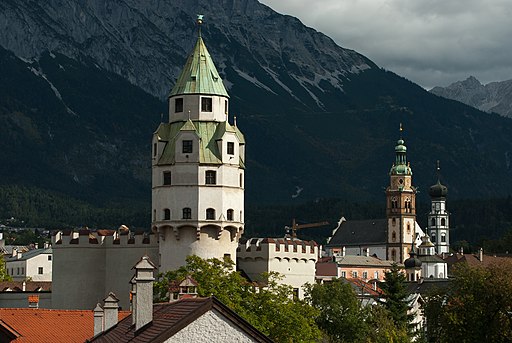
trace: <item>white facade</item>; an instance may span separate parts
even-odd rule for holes
[[[22,253],[13,252],[13,256],[5,259],[6,268],[8,273],[13,279],[15,281],[22,281],[28,279],[34,281],[52,281],[52,248],[46,249],[37,249]]]
[[[431,210],[428,216],[428,231],[430,235],[430,239],[435,246],[437,254],[449,253],[449,213],[446,208],[446,202],[445,198],[433,198],[431,204]]]
[[[214,343],[235,342],[246,343],[259,342],[250,336],[227,320],[222,314],[215,310],[210,310],[165,341],[167,343],[180,343],[185,342],[208,343]]]
[[[318,245],[314,242],[286,239],[254,238],[249,240],[244,244],[240,244],[237,255],[238,265],[252,280],[257,281],[261,280],[262,273],[277,272],[283,276],[283,279],[277,282],[288,285],[292,287],[296,295],[301,299],[305,296],[302,287],[305,283],[309,283],[313,284],[315,280],[316,263],[319,255],[319,250]]]
[[[435,251],[435,246],[431,243],[428,235],[424,235],[422,238],[422,244],[418,248],[418,259],[423,263],[421,264],[422,276],[424,278],[429,278],[440,279],[447,278],[447,263],[440,257],[436,256]]]

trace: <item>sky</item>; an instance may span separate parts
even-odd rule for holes
[[[484,84],[495,81],[512,80],[512,0],[259,0],[280,13],[297,17],[306,25],[329,36],[340,46],[357,51],[369,58],[379,66],[392,71],[428,89],[437,86],[446,86],[453,82],[465,79],[470,76],[474,76]]]

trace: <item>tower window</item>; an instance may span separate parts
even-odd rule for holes
[[[445,226],[446,224],[446,219],[445,218],[441,218],[441,226]]]
[[[215,185],[216,183],[216,171],[208,170],[207,170],[205,174],[205,183],[208,185]]]
[[[396,240],[396,233],[394,230],[392,233],[392,242],[395,242]]]
[[[183,112],[183,98],[176,98],[175,101],[175,113],[178,113]]]
[[[396,261],[396,251],[393,249],[391,252],[391,259],[394,261]]]
[[[239,179],[239,186],[242,187],[243,187],[243,174],[240,174]]]
[[[407,223],[407,234],[410,234],[411,232],[411,230],[410,223]]]
[[[171,185],[172,183],[171,173],[170,171],[166,171],[164,172],[163,173],[163,185]]]
[[[206,211],[206,219],[209,220],[215,220],[215,209],[211,208],[208,208]]]
[[[227,154],[232,155],[234,155],[234,143],[232,142],[228,142],[227,145]]]
[[[164,209],[164,220],[170,220],[171,218],[171,213],[170,209]]]
[[[436,222],[435,218],[432,218],[431,221],[431,225],[432,227],[436,226]]]
[[[183,211],[183,219],[191,219],[191,208],[183,208],[182,213]]]
[[[446,236],[447,235],[443,234],[441,236],[441,242],[445,243],[446,241]]]
[[[432,243],[435,243],[436,241],[436,235],[434,234],[432,234],[431,239]]]
[[[234,213],[233,209],[228,209],[227,212],[227,220],[229,221],[233,221],[234,219]]]
[[[153,156],[156,156],[157,154],[157,143],[154,143],[153,146]]]
[[[185,153],[192,153],[193,151],[193,141],[191,140],[183,140],[182,143],[182,152]]]
[[[202,97],[201,100],[201,111],[204,112],[212,112],[212,98],[210,97]]]
[[[156,221],[156,210],[153,210],[153,221]]]
[[[225,100],[224,106],[224,110],[225,114],[228,114],[228,100]]]

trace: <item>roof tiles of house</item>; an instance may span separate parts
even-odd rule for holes
[[[0,341],[11,339],[15,343],[46,343],[50,342],[55,343],[66,342],[83,342],[94,334],[93,317],[93,311],[87,310],[68,310],[5,308],[0,308]],[[123,311],[119,313],[119,319],[125,318],[130,312]]]
[[[103,342],[116,343],[131,342],[135,343],[150,342],[163,342],[175,334],[201,316],[210,310],[215,310],[219,312],[258,342],[273,342],[270,339],[257,330],[214,297],[207,298],[189,298],[170,303],[153,304],[153,320],[145,326],[135,332],[135,328],[132,324],[131,314],[112,328],[101,334],[90,339],[89,342]]]
[[[32,258],[41,254],[52,254],[52,248],[48,248],[44,249],[45,248],[41,249],[36,249],[30,250],[26,252],[23,252],[21,257],[17,259],[17,256],[12,256],[5,258],[5,262],[18,261],[23,261]]]
[[[481,262],[478,256],[471,254],[465,254],[455,253],[457,254],[452,254],[443,259],[447,263],[449,270],[457,263],[465,262],[471,266],[482,266],[486,267],[495,264],[502,263],[508,261],[512,261],[512,255],[499,256],[487,255],[483,255]]]
[[[346,221],[342,222],[339,228],[337,229],[327,245],[327,247],[340,246],[350,246],[363,244],[364,245],[371,245],[384,244],[386,243],[387,219],[375,219],[371,220],[362,220]]]
[[[386,260],[382,260],[376,257],[370,256],[346,255],[344,256],[336,256],[335,259],[336,263],[341,267],[345,266],[349,266],[358,267],[356,266],[367,267],[390,268],[394,262]]]

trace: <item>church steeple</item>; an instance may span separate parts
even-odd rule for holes
[[[447,187],[442,184],[440,180],[440,170],[439,161],[437,161],[437,183],[429,188],[429,194],[431,198],[431,209],[428,215],[428,234],[429,232],[431,242],[435,245],[436,251],[439,254],[449,252],[449,214],[446,208],[446,198],[448,191]]]
[[[399,262],[403,262],[407,258],[410,246],[415,239],[415,226],[416,222],[415,203],[416,188],[412,184],[412,170],[407,160],[406,155],[407,149],[402,136],[403,127],[400,124],[400,137],[395,148],[395,161],[392,166],[389,173],[390,179],[390,183],[386,190],[387,202],[388,233],[387,242],[387,259]]]

